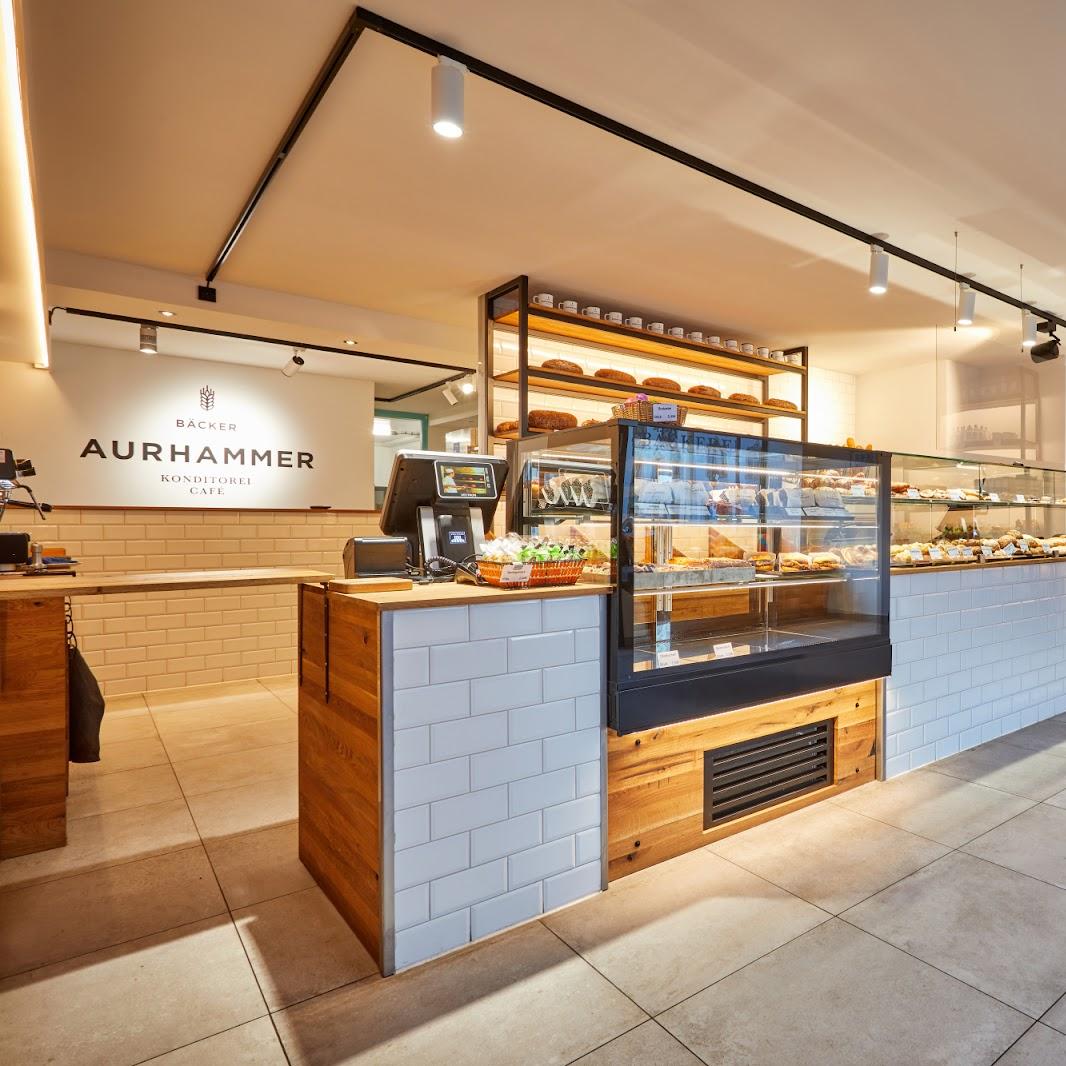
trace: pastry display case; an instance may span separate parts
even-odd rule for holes
[[[891,550],[893,568],[1020,561],[1066,555],[1066,471],[1028,466],[923,455],[893,454],[891,462]]]
[[[518,532],[582,547],[585,557],[584,581],[613,582],[607,664],[610,725],[621,734],[889,674],[891,661],[888,630],[888,456],[884,453],[622,420],[513,442],[509,445],[508,527]]]

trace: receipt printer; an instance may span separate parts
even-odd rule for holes
[[[407,576],[407,557],[408,541],[405,537],[380,536],[378,537],[357,537],[348,539],[343,552],[345,578],[368,577]]]

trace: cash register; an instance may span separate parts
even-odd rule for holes
[[[453,579],[459,572],[476,573],[473,560],[492,522],[509,467],[505,459],[492,456],[423,451],[401,450],[395,456],[382,509],[381,529],[384,534],[406,539],[408,562],[424,577],[441,580]]]

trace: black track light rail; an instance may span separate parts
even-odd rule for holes
[[[49,309],[48,318],[50,324],[55,311],[59,310],[74,315],[141,325],[153,325],[159,330],[174,330],[291,348],[298,348],[424,368],[453,371],[449,375],[431,383],[391,397],[375,397],[375,402],[393,403],[470,376],[474,370],[449,364],[354,350],[350,348],[338,348],[302,341],[297,341],[169,322],[156,322],[137,317],[73,307],[54,306]]]

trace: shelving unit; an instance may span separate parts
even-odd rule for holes
[[[683,404],[693,414],[753,424],[769,437],[770,420],[782,418],[797,426],[797,440],[807,440],[808,374],[806,347],[786,348],[786,355],[799,354],[800,365],[769,360],[720,346],[701,343],[530,303],[529,277],[521,276],[483,295],[480,301],[480,345],[482,354],[479,423],[482,439],[504,441],[550,431],[529,428],[530,392],[616,403],[639,391],[654,402]],[[529,365],[530,337],[573,345],[574,357],[607,364],[611,354],[648,360],[647,370],[632,384]],[[638,383],[646,377],[670,376],[670,367],[683,368],[691,375],[715,371],[745,380],[745,392],[761,401],[753,403],[649,387]],[[495,433],[494,398],[495,389],[514,389],[518,399],[518,431],[499,434]],[[796,410],[766,404],[770,396],[769,381],[786,374],[799,382],[800,398]],[[518,366],[497,371],[494,340],[501,329],[515,338]]]

